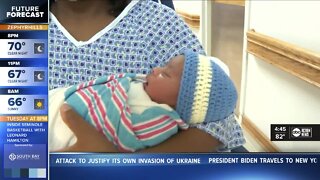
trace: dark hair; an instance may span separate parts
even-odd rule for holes
[[[109,3],[111,6],[110,10],[109,8],[108,10],[110,14],[111,15],[115,16],[115,17],[119,15],[129,3],[132,0],[105,0],[110,2]],[[55,1],[56,0],[54,0],[50,0],[49,2],[50,8],[51,6]]]

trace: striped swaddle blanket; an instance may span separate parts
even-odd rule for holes
[[[87,121],[95,127],[98,131],[103,133],[120,151],[131,152],[151,146],[153,146],[165,140],[177,132],[179,128],[184,129],[188,128],[188,125],[180,119],[179,115],[174,111],[169,111],[163,108],[157,106],[148,108],[140,114],[132,113],[127,102],[128,98],[128,92],[130,87],[130,83],[135,80],[136,76],[135,74],[121,74],[117,75],[106,76],[84,83],[70,87],[65,93],[65,102],[69,105]]]

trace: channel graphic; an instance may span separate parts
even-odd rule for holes
[[[10,0],[1,0],[0,5],[0,83],[0,160],[0,179],[26,179],[30,178],[35,179],[48,179],[48,1],[40,0],[18,0],[14,1]]]

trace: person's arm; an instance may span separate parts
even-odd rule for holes
[[[117,150],[111,142],[106,138],[105,138],[103,134],[98,132],[93,126],[88,123],[76,112],[68,105],[67,104],[63,104],[60,109],[60,113],[63,120],[70,129],[73,132],[77,139],[77,142],[73,145],[69,147],[62,149],[58,150],[60,151],[67,152],[65,151],[72,152],[117,152]]]
[[[207,133],[203,131],[196,128],[189,128],[188,130],[178,131],[180,132],[176,134],[160,144],[156,146],[145,149],[140,151],[141,152],[214,152],[220,146],[220,142],[216,139]]]
[[[98,132],[95,128],[88,123],[79,116],[72,108],[65,104],[61,109],[61,114],[64,121],[68,126],[74,133],[77,138],[77,142],[73,145],[64,149],[59,151],[81,152],[117,152],[117,150],[112,143],[108,141],[106,137],[102,134]],[[207,133],[203,131],[196,128],[190,128],[190,129],[182,131],[160,144],[159,145],[138,151],[139,152],[203,152],[211,152],[215,151],[220,144],[220,142]]]

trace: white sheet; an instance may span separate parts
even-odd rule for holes
[[[55,151],[69,146],[75,143],[76,142],[76,138],[72,132],[63,121],[60,115],[60,108],[64,101],[64,93],[67,88],[56,88],[58,89],[50,90],[49,93],[49,143],[48,141],[49,147],[49,151]]]

